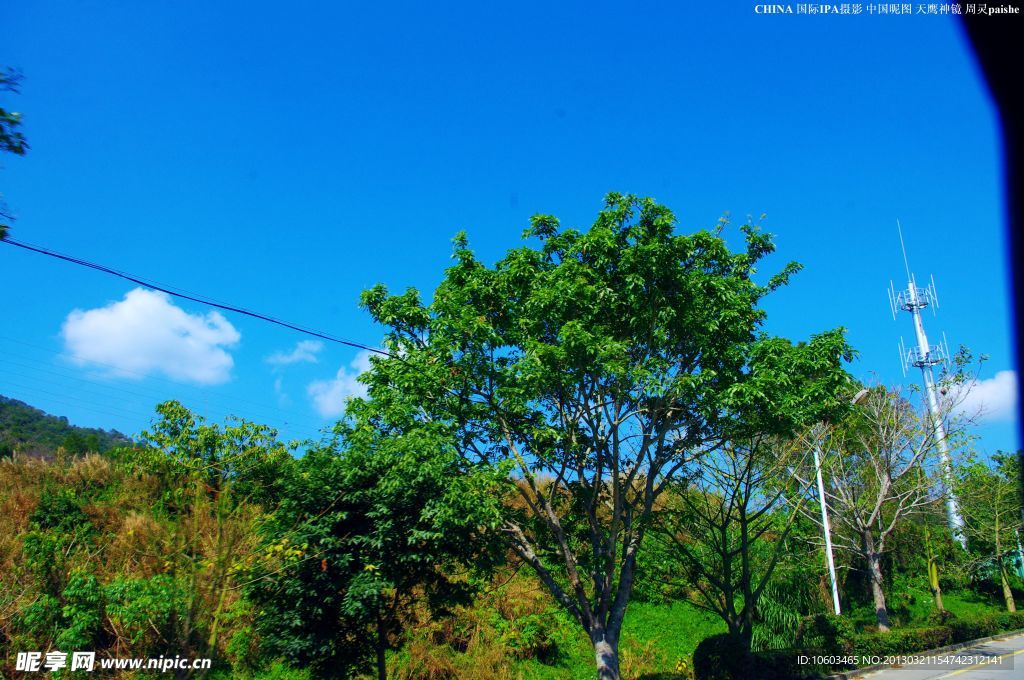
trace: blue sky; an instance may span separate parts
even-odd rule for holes
[[[1017,446],[1012,415],[999,415],[1013,371],[999,145],[994,112],[956,23],[941,16],[759,16],[751,3],[292,3],[240,3],[8,3],[0,13],[0,62],[24,71],[21,96],[2,95],[5,107],[21,111],[32,149],[25,158],[2,158],[0,189],[17,219],[12,236],[371,345],[382,335],[357,306],[359,291],[377,282],[431,291],[449,260],[451,236],[464,228],[481,257],[492,261],[517,243],[531,213],[553,213],[568,225],[587,227],[610,189],[653,196],[676,211],[682,231],[710,227],[727,211],[736,223],[763,212],[780,248],[769,267],[800,260],[807,268],[768,303],[770,331],[797,339],[842,324],[860,355],[853,372],[888,383],[903,381],[895,346],[913,335],[909,319],[891,320],[885,290],[905,277],[895,225],[900,218],[919,280],[934,273],[943,305],[927,330],[990,355],[981,376],[995,412],[978,430],[983,451]],[[307,339],[277,327],[138,292],[125,282],[0,245],[0,391],[81,423],[139,432],[160,400],[174,397],[214,419],[232,413],[277,426],[289,437],[312,436],[330,420],[342,395],[353,391],[361,357],[341,346],[296,345]]]

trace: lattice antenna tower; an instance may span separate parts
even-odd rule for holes
[[[929,285],[921,289],[910,269],[901,226],[897,219],[897,225],[908,283],[906,289],[897,291],[891,280],[888,294],[891,311],[895,321],[900,311],[908,312],[912,318],[915,330],[916,344],[908,348],[901,337],[899,345],[900,360],[905,378],[911,366],[920,370],[930,411],[932,425],[938,446],[945,485],[945,502],[948,525],[958,542],[966,549],[963,519],[958,499],[954,493],[952,462],[946,435],[934,370],[937,365],[946,366],[950,360],[950,353],[944,333],[941,343],[934,345],[929,344],[923,321],[923,309],[930,307],[934,315],[939,305],[934,279],[930,277]]]

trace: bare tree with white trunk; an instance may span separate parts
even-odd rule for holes
[[[849,415],[840,422],[820,425],[806,435],[806,445],[819,447],[823,455],[822,469],[825,480],[825,498],[832,515],[834,546],[861,559],[867,568],[879,631],[890,630],[881,559],[893,532],[906,518],[942,501],[943,472],[938,461],[939,435],[927,410],[902,389],[879,387],[870,388]],[[945,435],[948,444],[963,431],[949,422]],[[956,410],[956,400],[945,399],[942,406],[947,417]],[[805,469],[795,472],[796,479],[803,481],[814,475],[814,469]],[[813,508],[805,508],[805,514],[817,523],[819,519]]]

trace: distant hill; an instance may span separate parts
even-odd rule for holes
[[[82,453],[90,451],[102,452],[118,446],[131,444],[131,438],[117,431],[78,427],[70,424],[66,417],[50,415],[23,402],[0,395],[0,457],[10,456],[15,450],[22,454],[49,458],[61,445],[71,453]]]

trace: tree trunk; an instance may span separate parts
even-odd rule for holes
[[[1000,577],[1005,604],[1009,612],[1015,612],[1016,610],[1014,598],[1008,582],[1001,542],[999,513],[997,512],[995,518],[995,539],[996,553],[995,558]]]
[[[930,532],[926,522],[924,526],[924,533],[927,552],[927,566],[929,585],[929,589],[933,595],[937,611],[943,612],[944,610],[938,571],[938,563],[933,551],[930,539]]]
[[[878,628],[880,632],[888,632],[890,629],[890,623],[888,615],[885,597],[882,587],[880,570],[877,557],[871,559],[871,586],[873,599],[876,611],[876,616]]]
[[[378,680],[387,680],[386,662],[387,637],[382,614],[380,610],[380,605],[378,605],[377,615],[376,656],[376,662],[377,676]]]
[[[1005,567],[1000,559],[999,568],[1001,582],[1005,604],[1008,612],[1016,612],[1015,601],[1009,583]]]
[[[728,623],[728,631],[733,640],[735,648],[742,650],[745,654],[749,654],[752,648],[753,626],[753,615],[749,608],[745,608],[740,614],[736,615],[734,619]]]
[[[621,676],[619,666],[618,641],[602,631],[593,633],[591,637],[596,659],[598,680],[621,680]]]
[[[863,535],[869,569],[872,594],[876,612],[877,625],[880,632],[889,632],[890,624],[884,592],[882,587],[883,579],[880,564],[882,555],[875,548],[874,540],[869,531],[865,531]]]
[[[939,581],[938,570],[937,564],[934,557],[930,557],[928,566],[929,576],[929,585],[934,598],[936,609],[941,612],[944,611],[941,589]]]
[[[744,678],[757,676],[756,670],[753,666],[752,645],[753,624],[752,619],[745,614],[737,618],[729,624],[729,634],[732,639],[731,649],[736,650],[736,657],[728,659],[729,667],[728,672],[734,676]]]

